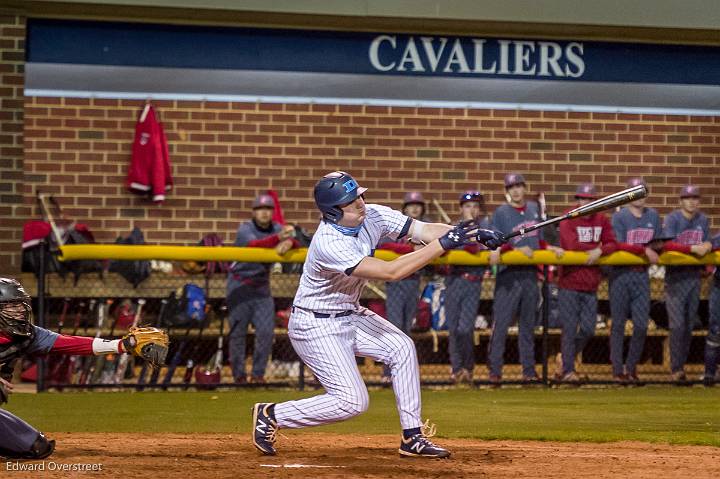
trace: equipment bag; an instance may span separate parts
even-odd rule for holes
[[[151,272],[151,263],[147,260],[138,260],[134,261],[124,260],[115,260],[110,262],[109,271],[118,273],[136,288],[139,284],[150,276]],[[117,237],[115,244],[139,245],[146,244],[144,240],[144,236],[141,230],[136,226],[132,231],[128,237]]]
[[[162,320],[163,326],[184,326],[189,327],[202,324],[205,318],[205,313],[206,297],[204,289],[192,283],[188,283],[183,286],[182,290],[170,292],[166,308],[167,312]]]

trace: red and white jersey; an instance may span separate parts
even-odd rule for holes
[[[598,213],[591,215],[560,222],[560,244],[563,249],[573,251],[589,251],[600,247],[604,256],[617,250],[617,244],[610,221],[603,213]],[[561,288],[580,291],[595,291],[601,279],[601,272],[597,266],[560,266],[559,284]]]

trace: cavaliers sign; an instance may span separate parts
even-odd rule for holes
[[[28,23],[28,62],[40,64],[126,66],[156,68],[184,68],[231,71],[318,73],[405,77],[411,81],[419,77],[441,77],[554,81],[703,85],[720,85],[720,48],[713,46],[608,42],[522,38],[516,39],[393,33],[178,25],[29,18]]]
[[[367,55],[373,68],[379,72],[456,73],[468,75],[513,75],[564,78],[579,78],[585,73],[584,48],[583,43],[571,42],[562,45],[556,42],[542,41],[441,37],[419,36],[399,37],[395,35],[378,35],[370,43]]]

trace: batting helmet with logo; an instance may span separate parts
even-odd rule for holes
[[[338,223],[342,218],[343,214],[342,210],[339,206],[350,203],[360,196],[364,194],[367,188],[360,187],[355,179],[348,173],[341,171],[336,171],[326,175],[316,183],[314,190],[314,198],[317,206],[322,213],[325,220],[332,223]]]

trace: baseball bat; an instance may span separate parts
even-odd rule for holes
[[[504,235],[505,240],[517,236],[522,236],[528,233],[561,221],[589,215],[631,202],[646,197],[648,193],[645,185],[637,185],[637,186],[612,194],[576,208],[564,214],[518,230]]]
[[[78,378],[78,384],[85,384],[87,379],[87,375],[90,368],[90,364],[94,362],[95,358],[92,356],[84,356],[82,359],[82,364],[80,368],[80,374]],[[84,336],[88,336],[88,328],[92,321],[91,319],[92,315],[96,309],[97,300],[93,298],[90,300],[84,321],[85,328],[84,332]]]
[[[95,367],[99,362],[99,356],[95,357],[89,356],[84,369],[79,380],[79,384],[88,384],[95,372]],[[99,339],[102,333],[102,329],[105,319],[104,313],[101,310],[105,307],[104,302],[101,300],[96,302],[97,304],[96,315],[97,313],[96,331],[95,338]],[[95,300],[91,300],[91,304],[89,312],[91,313]]]
[[[202,335],[209,318],[210,305],[206,304],[205,310],[206,314],[200,325],[198,337],[192,350],[186,361],[186,367],[183,378],[184,389],[187,389],[191,383],[194,371],[197,365],[197,361],[196,361],[199,351],[201,345]]]
[[[139,375],[137,384],[140,386],[145,385],[147,376],[148,369],[151,367],[149,362],[145,361],[142,367]],[[156,327],[162,327],[162,320],[164,316],[167,303],[169,302],[164,297],[161,301],[160,311],[157,317],[155,324]],[[156,384],[159,371],[160,366],[156,366],[158,367],[153,367],[153,373],[150,378],[154,375]],[[158,374],[155,374],[156,369],[158,372]],[[141,386],[139,390],[143,389]]]
[[[46,198],[49,196],[38,191],[37,190],[36,196],[39,206],[42,218],[50,224],[52,233],[54,237],[58,247],[63,246],[65,242],[62,234],[55,221],[51,212],[46,203]]]
[[[385,292],[375,285],[369,282],[366,285],[368,289],[369,289],[374,292],[377,296],[384,300],[387,300],[387,295]]]
[[[448,224],[452,224],[452,221],[440,204],[435,198],[431,201],[438,211],[443,221]]]
[[[97,357],[96,368],[91,380],[93,383],[112,384],[115,367],[117,358],[117,354],[113,353],[107,353]],[[103,309],[103,314],[107,317],[110,312],[111,305],[114,303],[114,299],[107,299],[105,306]],[[112,321],[109,337],[113,337],[119,316],[114,314],[114,318]]]
[[[62,334],[62,329],[63,329],[66,317],[69,307],[71,300],[70,298],[66,297],[63,302],[63,308],[60,316],[58,322],[58,328],[57,332],[58,334]]]
[[[92,323],[91,316],[96,307],[97,300],[93,298],[91,299],[90,299],[87,312],[87,316],[84,320],[84,336],[88,336],[88,331],[89,325],[93,324]]]
[[[78,305],[74,321],[73,328],[72,336],[76,335],[78,331],[82,317],[82,314],[85,307],[85,303],[81,301]],[[70,370],[70,378],[72,383],[74,376],[78,369],[80,358],[78,355],[73,355],[68,357],[69,366]]]
[[[222,313],[220,320],[221,322],[220,327],[220,331],[218,341],[218,346],[213,367],[215,371],[220,372],[221,374],[223,362],[224,336],[224,326],[225,318],[228,309],[226,305],[220,308]]]
[[[82,314],[85,307],[85,303],[81,301],[78,306],[75,317],[73,325],[73,330],[72,334],[73,336],[77,335],[80,325],[82,317]]]
[[[171,323],[167,320],[166,316],[167,312],[167,305],[170,304],[168,299],[163,299],[161,302],[161,309],[157,319],[157,323],[158,327],[161,327],[167,325],[167,330],[168,336],[170,336],[172,327]],[[156,385],[158,381],[161,372],[162,366],[158,366],[153,368],[152,374],[150,375],[149,382],[150,385]]]
[[[162,385],[163,390],[167,389],[167,385],[172,384],[172,380],[175,372],[182,360],[184,350],[186,346],[194,321],[190,319],[185,334],[174,355],[168,366]]]
[[[227,316],[228,307],[224,305],[220,307],[221,312],[220,319],[220,326],[217,347],[215,354],[209,360],[206,368],[207,374],[218,374],[218,378],[221,378],[223,360],[224,328],[225,316]]]
[[[114,384],[121,384],[125,377],[130,358],[130,352],[127,351],[120,357],[118,365],[115,371],[114,380]],[[139,298],[137,301],[137,307],[133,321],[133,322],[129,329],[137,327],[140,321],[142,309],[145,303],[145,299]]]
[[[63,374],[63,364],[66,356],[59,357],[56,355],[50,355],[48,362],[48,377],[52,383],[61,383]],[[63,308],[58,320],[58,324],[57,333],[62,335],[62,331],[71,300],[72,299],[66,297],[63,302]]]

